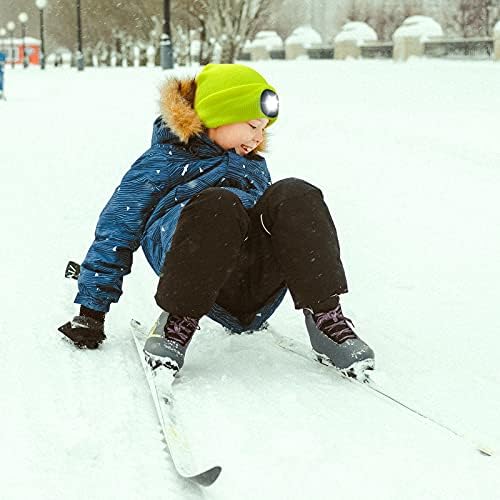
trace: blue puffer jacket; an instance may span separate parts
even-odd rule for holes
[[[209,187],[221,186],[237,194],[245,208],[252,207],[272,182],[264,159],[258,155],[243,157],[231,150],[225,151],[213,142],[202,131],[189,99],[183,96],[192,92],[193,81],[183,82],[169,80],[162,91],[162,115],[154,121],[151,147],[131,166],[100,215],[95,234],[95,239],[82,263],[75,302],[95,310],[107,312],[112,302],[117,302],[122,292],[123,277],[131,272],[133,252],[141,246],[148,261],[159,276],[167,252],[170,247],[180,213],[191,197]],[[243,325],[226,311],[216,304],[208,315],[224,326],[236,332],[258,329],[273,312],[282,300],[286,291],[284,288],[272,302],[259,311],[251,325]],[[192,119],[191,123],[179,122],[179,117],[184,117],[190,113]]]

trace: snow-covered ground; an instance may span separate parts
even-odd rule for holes
[[[268,163],[275,180],[295,175],[322,187],[338,229],[351,292],[343,298],[344,309],[376,352],[378,381],[391,392],[466,436],[463,440],[332,374],[331,370],[273,346],[269,332],[230,337],[216,324],[206,319],[191,346],[182,376],[176,384],[178,412],[200,466],[220,464],[224,469],[217,483],[204,494],[218,500],[327,498],[388,500],[457,499],[499,500],[500,496],[500,374],[497,366],[500,347],[500,161],[498,123],[500,112],[500,65],[490,62],[411,61],[405,65],[386,61],[275,61],[256,65],[278,89],[281,99],[281,118],[273,128]],[[133,273],[125,279],[124,296],[107,317],[107,341],[99,351],[79,351],[61,339],[56,329],[78,310],[72,303],[77,285],[62,278],[67,259],[81,260],[90,244],[98,214],[129,165],[148,147],[162,72],[157,69],[47,70],[6,68],[7,102],[0,101],[0,223],[2,239],[0,250],[0,456],[0,499],[197,499],[203,493],[178,478],[163,447],[156,415],[127,325],[132,315],[148,325],[158,313],[153,297],[157,281],[139,250],[135,255]],[[271,320],[271,329],[306,343],[302,316],[287,299]],[[469,442],[485,445],[497,453],[490,457],[480,455]]]

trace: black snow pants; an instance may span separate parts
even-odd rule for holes
[[[283,286],[289,289],[297,309],[309,307],[316,312],[329,310],[337,305],[337,295],[347,292],[346,275],[341,261],[337,232],[320,190],[307,182],[292,177],[272,184],[252,209],[245,209],[237,196],[225,188],[208,188],[191,199],[182,212],[162,270],[155,299],[162,309],[173,314],[199,318],[206,314],[216,303],[245,324],[249,324],[257,311],[269,302]]]

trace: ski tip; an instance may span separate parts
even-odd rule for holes
[[[192,476],[188,478],[196,483],[201,486],[207,487],[212,485],[218,478],[222,470],[221,466],[215,466],[208,470],[199,474]]]
[[[478,452],[484,456],[493,456],[494,454],[493,450],[483,446],[479,446],[477,449]]]

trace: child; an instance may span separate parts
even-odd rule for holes
[[[234,332],[258,330],[273,313],[289,289],[297,309],[303,309],[312,346],[322,358],[342,370],[373,367],[375,353],[354,332],[352,323],[343,315],[338,296],[348,291],[335,227],[320,190],[304,181],[292,177],[272,184],[265,160],[258,153],[264,149],[266,129],[278,118],[278,99],[275,89],[255,70],[239,64],[209,64],[192,80],[169,79],[161,89],[161,115],[154,123],[151,147],[132,165],[100,215],[93,243],[82,265],[75,302],[81,305],[80,314],[60,328],[78,347],[97,348],[104,339],[104,319],[111,302],[117,302],[121,294],[123,276],[130,272],[133,252],[141,246],[150,264],[160,278],[155,300],[163,311],[144,347],[146,358],[152,366],[164,365],[176,372],[183,367],[185,353],[202,316],[206,315]]]

